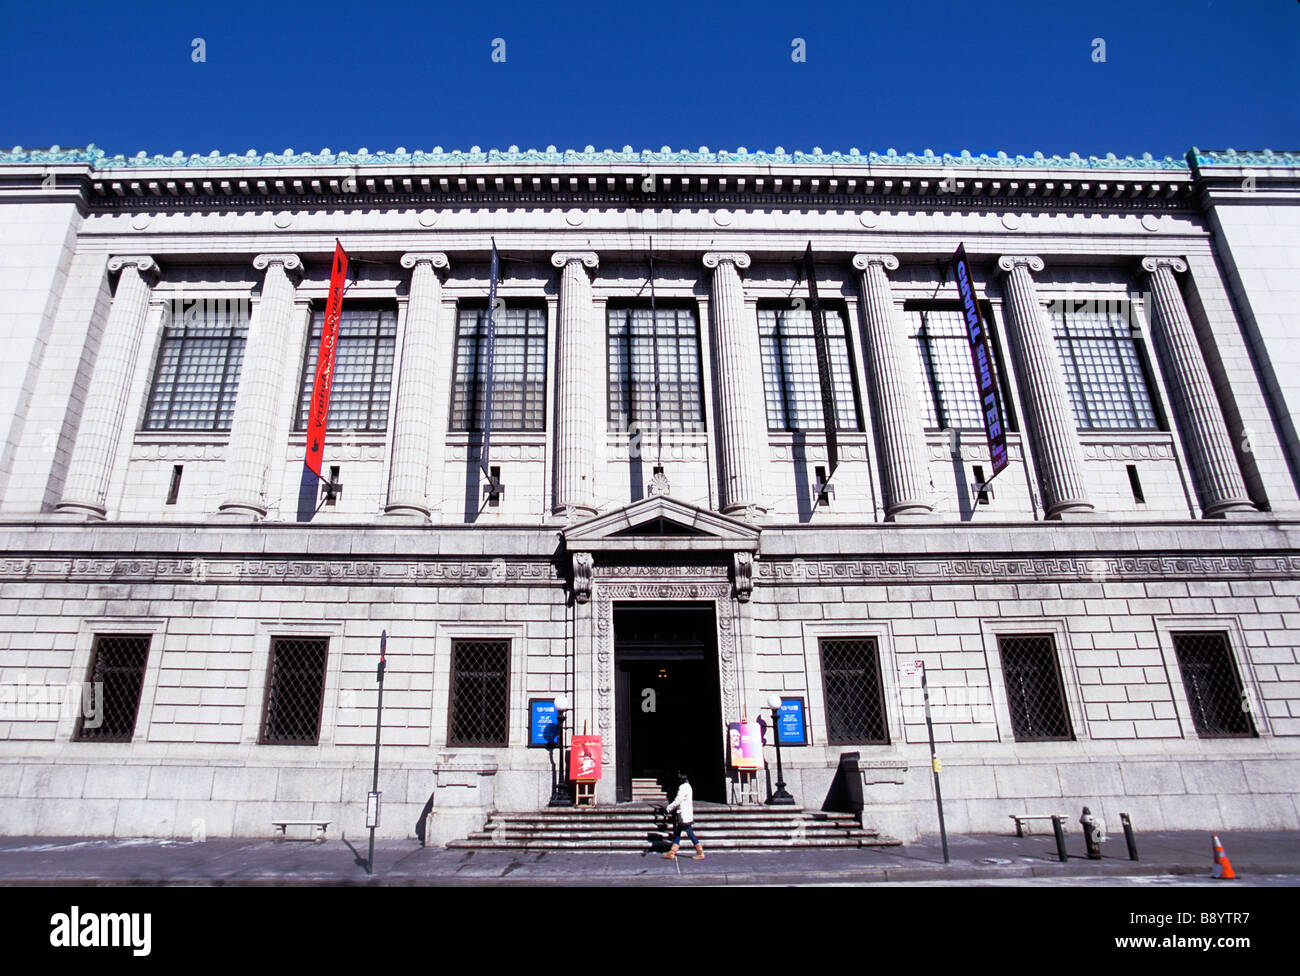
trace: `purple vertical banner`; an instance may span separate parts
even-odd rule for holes
[[[832,477],[838,465],[837,418],[834,395],[833,378],[823,312],[819,298],[813,253],[810,240],[804,255],[804,270],[808,285],[821,398],[828,457],[827,482]]]
[[[1007,464],[1006,436],[1004,413],[993,368],[993,354],[988,332],[983,319],[963,244],[958,246],[953,258],[956,279],[969,341],[974,372],[990,456],[992,471],[990,479],[998,474]]]
[[[480,451],[480,467],[484,477],[491,481],[489,465],[489,457],[491,430],[496,328],[495,323],[497,284],[499,273],[499,258],[497,249],[493,238],[491,251],[490,282],[488,304],[486,334],[483,351],[486,362],[484,373],[484,405],[482,419],[483,436]]]

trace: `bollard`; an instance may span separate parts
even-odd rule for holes
[[[1067,855],[1064,835],[1062,827],[1062,818],[1058,815],[1052,815],[1052,821],[1056,842],[1059,862],[1067,862]]]
[[[1134,861],[1138,861],[1139,857],[1135,842],[1135,838],[1129,814],[1125,813],[1120,813],[1121,820],[1124,832],[1130,860]]]

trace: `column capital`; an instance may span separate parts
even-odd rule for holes
[[[561,269],[574,262],[580,262],[586,269],[595,270],[599,264],[599,258],[597,253],[593,251],[560,251],[552,254],[551,262],[554,267]]]
[[[128,266],[134,266],[141,275],[148,273],[158,273],[160,269],[158,264],[150,255],[121,255],[110,257],[107,263],[108,272],[117,272]]]
[[[1188,269],[1188,265],[1184,260],[1178,257],[1144,257],[1141,262],[1142,268],[1149,273],[1155,273],[1159,267],[1167,267],[1178,273],[1185,273]]]
[[[1011,272],[1016,266],[1025,266],[1033,273],[1044,271],[1045,265],[1041,257],[1029,255],[1006,255],[998,259],[998,267],[1005,272]]]
[[[272,265],[280,265],[286,272],[293,271],[302,271],[304,266],[301,259],[298,255],[290,253],[266,253],[257,255],[253,260],[253,267],[258,270],[266,270]]]
[[[898,269],[900,265],[897,257],[890,254],[860,253],[854,255],[852,259],[853,267],[860,271],[864,271],[874,264],[882,265],[886,271],[893,271]]]
[[[751,258],[746,252],[706,252],[703,256],[703,263],[706,268],[715,269],[722,263],[730,262],[738,269],[742,270],[748,268],[751,263]]]
[[[435,269],[449,269],[449,260],[447,254],[443,252],[409,252],[402,255],[400,259],[401,266],[406,269],[414,269],[419,263],[429,263]]]

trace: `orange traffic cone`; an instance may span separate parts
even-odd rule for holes
[[[1213,834],[1214,864],[1212,877],[1220,879],[1235,879],[1236,875],[1220,841],[1217,834]]]

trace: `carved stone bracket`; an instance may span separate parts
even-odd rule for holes
[[[734,585],[736,598],[741,602],[749,602],[753,589],[753,574],[754,554],[747,551],[738,551],[733,554]]]
[[[590,600],[592,590],[593,570],[594,563],[592,552],[574,552],[572,556],[572,589],[576,603],[585,604]]]

